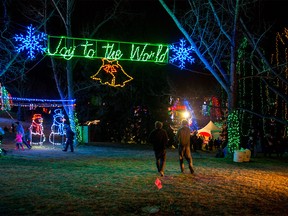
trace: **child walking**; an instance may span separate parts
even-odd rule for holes
[[[24,149],[24,148],[22,144],[22,135],[19,131],[18,133],[17,131],[15,140],[16,142],[16,146],[15,150],[17,150],[21,147],[23,151]]]

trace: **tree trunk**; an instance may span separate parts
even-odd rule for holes
[[[67,62],[66,68],[67,78],[67,84],[68,96],[68,100],[73,100],[74,98],[73,79],[73,72],[72,59],[68,61]],[[67,4],[66,23],[66,32],[68,37],[72,37],[71,22],[71,13],[72,15],[71,7],[73,3],[74,0],[67,0]],[[75,113],[74,106],[71,104],[69,104],[69,105],[66,110],[65,110],[68,116],[70,122],[71,128],[75,130],[75,126],[74,111]],[[69,47],[72,45],[70,40],[67,40],[67,46]]]

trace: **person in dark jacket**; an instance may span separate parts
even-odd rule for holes
[[[148,140],[153,146],[153,149],[155,154],[156,164],[157,169],[161,176],[164,176],[164,171],[166,163],[166,146],[168,143],[168,136],[166,130],[163,129],[163,123],[159,121],[156,121],[155,124],[155,128],[153,129],[149,135]]]
[[[71,125],[67,125],[65,126],[66,130],[66,137],[65,148],[62,150],[66,152],[70,146],[71,153],[72,152],[74,152],[74,147],[73,145],[75,133],[72,130],[70,126]]]
[[[190,129],[187,120],[182,120],[181,125],[176,134],[176,139],[178,143],[178,145],[179,159],[181,172],[184,173],[184,158],[187,160],[191,174],[193,174],[194,173],[193,164],[190,147]]]

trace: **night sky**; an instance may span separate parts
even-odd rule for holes
[[[100,39],[120,41],[159,43],[171,43],[179,41],[183,36],[167,13],[157,0],[145,0],[139,1],[129,0],[124,0],[120,7],[120,11],[115,19],[111,20],[100,28],[95,35],[95,39]],[[74,12],[72,18],[72,31],[73,37],[83,37],[83,31],[89,34],[87,31],[88,27],[95,26],[102,22],[105,15],[111,11],[113,0],[76,0]],[[263,0],[265,6],[261,9],[255,10],[255,15],[259,20],[264,19],[268,21],[273,27],[270,32],[272,38],[276,31],[282,31],[284,26],[288,26],[288,20],[286,17],[286,5],[285,1],[273,0],[274,1]],[[168,64],[165,69],[169,72],[172,78],[180,82],[180,86],[186,85],[198,85],[202,82],[208,86],[214,86],[210,84],[216,82],[210,74],[203,74],[200,66],[190,67],[191,71],[180,70],[176,67]],[[38,65],[27,74],[32,74],[34,80],[37,80],[39,73],[41,73],[41,79],[47,80],[51,80],[51,75],[48,71],[42,72],[48,68],[42,65],[49,63],[47,57],[42,63]],[[65,30],[58,17],[57,23],[52,21],[53,25],[48,23],[48,30],[51,35],[65,35]],[[36,81],[33,81],[33,85],[38,85]],[[45,92],[43,84],[41,92]],[[19,19],[12,17],[14,19],[19,23]],[[48,73],[44,77],[43,73]],[[55,89],[52,94],[55,94]],[[25,22],[22,23],[27,23],[27,19]],[[48,88],[51,88],[51,84]]]
[[[97,32],[95,38],[109,40],[135,42],[162,43],[171,44],[179,41],[183,36],[172,19],[167,13],[160,3],[156,0],[130,1],[123,1],[123,5],[119,8],[121,12],[116,16],[118,17],[106,24]],[[131,73],[142,70],[142,66],[147,64],[151,67],[151,71],[157,68],[161,70],[165,70],[169,76],[170,80],[173,80],[177,88],[181,88],[180,92],[184,92],[188,89],[195,88],[192,94],[197,92],[196,88],[203,88],[203,84],[212,89],[216,86],[214,77],[210,74],[201,72],[201,67],[194,65],[189,67],[190,71],[180,69],[175,66],[169,64],[160,68],[153,63],[144,63],[134,62],[135,66],[133,68],[122,62],[121,64],[125,66],[126,70]],[[112,0],[100,1],[95,1],[86,0],[82,1],[78,1],[75,7],[77,10],[73,19],[74,27],[81,30],[88,23],[96,25],[103,20],[103,12],[105,13],[109,12]],[[81,32],[73,31],[74,37],[82,37]]]
[[[179,32],[172,20],[158,1],[153,0],[135,1],[124,0],[120,6],[119,11],[114,19],[103,25],[97,33],[97,38],[100,39],[114,40],[123,41],[159,43],[171,43],[179,40]],[[90,26],[98,24],[103,21],[104,14],[110,13],[113,6],[113,0],[99,0],[95,1],[87,0],[83,0],[79,1],[76,1],[75,10],[75,15],[73,15],[73,25],[75,25],[75,29],[82,29],[89,24]],[[80,33],[75,30],[73,33],[76,37]]]

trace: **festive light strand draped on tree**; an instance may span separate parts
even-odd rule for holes
[[[233,112],[229,114],[228,119],[228,151],[229,153],[233,153],[236,151],[234,150],[239,150],[240,142],[240,128],[239,119],[238,114],[239,116],[239,111],[235,110]]]
[[[287,66],[288,58],[288,52],[287,48],[288,42],[288,29],[284,28],[283,33],[277,32],[276,36],[275,45],[276,49],[275,52],[276,52],[274,57],[272,54],[272,59],[271,61],[275,60],[278,67],[283,63],[284,63],[284,77],[287,81],[288,79],[288,64]],[[286,119],[287,121],[288,117],[288,105],[283,101],[280,105],[278,99],[278,95],[276,95],[275,107],[276,105],[279,109],[280,107],[282,111],[282,118]],[[286,95],[288,95],[288,85],[283,82],[281,83],[279,78],[277,76],[277,86],[283,89]],[[284,61],[286,62],[279,62],[281,61],[285,60]],[[275,114],[276,116],[277,112],[277,110]]]
[[[11,110],[11,107],[13,104],[10,93],[7,91],[5,87],[1,85],[1,82],[0,85],[0,100],[1,110],[5,110],[7,111]]]

